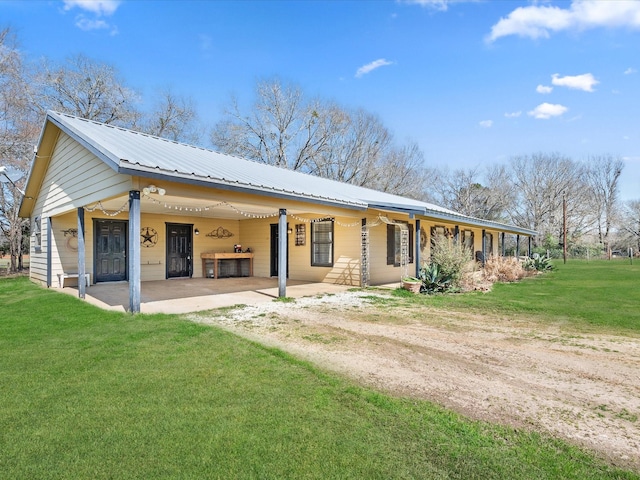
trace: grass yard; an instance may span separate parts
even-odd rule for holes
[[[388,397],[319,370],[280,351],[255,344],[218,329],[187,322],[179,316],[129,315],[102,311],[72,297],[32,285],[26,278],[0,280],[0,478],[22,479],[103,478],[296,478],[559,479],[639,479],[638,473],[617,469],[566,443],[534,433],[472,421],[426,402]],[[491,294],[406,299],[470,305],[477,309],[514,310],[547,314],[543,304],[549,302],[567,321],[609,328],[634,328],[623,312],[607,322],[605,312],[614,310],[607,295],[595,295],[595,275],[619,284],[626,275],[606,273],[623,267],[580,264],[522,284],[500,286]],[[575,309],[582,288],[593,288],[590,299],[603,315],[589,314],[590,308]],[[630,276],[638,286],[638,269]]]
[[[628,260],[600,260],[588,262],[580,260],[569,260],[566,265],[559,261],[555,261],[555,269],[551,272],[516,283],[495,285],[490,293],[477,292],[461,295],[429,296],[424,295],[416,296],[401,291],[397,293],[419,303],[426,303],[445,308],[465,308],[485,313],[489,312],[522,313],[532,314],[551,322],[567,322],[574,328],[590,330],[640,331],[640,260],[636,260],[632,266]]]

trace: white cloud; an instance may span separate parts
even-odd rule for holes
[[[76,26],[82,30],[88,31],[92,30],[105,29],[109,29],[109,24],[102,20],[91,20],[81,16],[76,19]]]
[[[400,3],[413,4],[419,5],[423,7],[427,7],[439,11],[445,11],[448,9],[448,5],[455,2],[461,0],[400,0]]]
[[[536,87],[536,91],[539,93],[544,94],[548,94],[552,92],[553,91],[553,87],[541,85],[539,85]]]
[[[602,27],[613,28],[626,27],[640,30],[640,2],[635,1],[615,0],[604,1],[592,0],[573,0],[568,8],[562,8],[555,6],[533,5],[517,8],[506,17],[501,18],[492,28],[486,39],[490,43],[501,37],[513,35],[535,39],[540,38],[549,38],[551,33],[567,30],[576,31]]]
[[[366,74],[367,74],[374,70],[384,66],[392,65],[394,63],[383,59],[379,59],[374,61],[359,68],[358,69],[355,75],[356,78],[359,78]]]
[[[560,77],[557,73],[552,75],[552,84],[558,86],[563,86],[568,88],[581,90],[589,92],[593,92],[593,86],[599,83],[590,72],[586,74]]]
[[[99,30],[109,30],[112,36],[118,34],[118,28],[101,19],[101,17],[105,17],[113,15],[121,2],[120,0],[64,0],[64,10],[67,11],[77,8],[91,15],[94,18],[89,18],[83,12],[76,16],[76,21],[75,25],[82,30],[86,31]]]
[[[522,112],[520,111],[516,111],[518,112],[509,112],[504,114],[505,117],[508,118],[516,118],[520,117]]]
[[[64,0],[64,10],[71,10],[76,7],[99,16],[110,16],[116,11],[122,0]]]
[[[627,75],[633,74],[637,73],[637,70],[633,68],[629,68],[625,70],[624,74]]]
[[[553,117],[561,116],[568,111],[568,108],[562,105],[558,104],[550,104],[545,102],[539,105],[533,110],[528,112],[528,115],[533,117],[537,119],[549,119]]]
[[[484,120],[479,122],[479,125],[484,128],[488,128],[492,127],[493,123],[493,121],[491,120]]]

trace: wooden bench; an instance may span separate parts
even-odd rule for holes
[[[78,279],[79,275],[78,273],[69,272],[65,272],[63,273],[59,273],[57,274],[59,283],[59,288],[63,288],[64,284],[64,280],[68,278],[74,278]],[[86,273],[84,274],[86,286],[89,287],[90,285],[90,273]]]

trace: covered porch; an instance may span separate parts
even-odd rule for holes
[[[261,277],[216,279],[206,278],[189,278],[158,280],[141,282],[140,313],[157,313],[176,314],[187,313],[244,304],[253,304],[273,301],[279,296],[278,279]],[[85,298],[87,302],[104,309],[124,312],[129,310],[129,283],[125,281],[94,284],[85,290]],[[287,297],[296,298],[300,297],[343,292],[352,287],[344,285],[287,280]],[[63,292],[78,297],[78,286],[62,288]]]

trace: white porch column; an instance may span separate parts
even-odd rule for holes
[[[86,295],[86,290],[85,273],[86,269],[85,262],[85,232],[84,209],[83,207],[79,207],[77,211],[78,233],[77,231],[78,257],[78,286],[79,298],[84,299]]]
[[[278,237],[278,297],[286,297],[287,262],[287,224],[286,209],[280,209],[279,212]]]
[[[141,228],[140,211],[140,192],[136,190],[129,191],[129,211],[128,234],[128,259],[129,285],[129,311],[132,313],[139,313],[141,300],[141,288],[140,284],[141,280],[141,261],[140,232]]]

